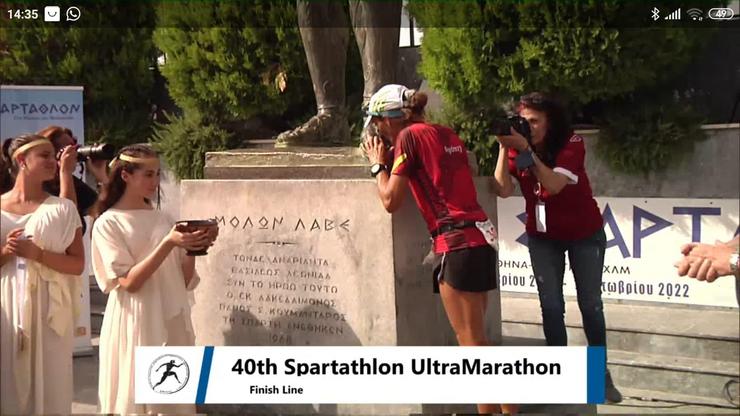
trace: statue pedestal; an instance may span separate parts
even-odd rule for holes
[[[430,250],[431,241],[422,218],[410,193],[406,198],[401,209],[392,215],[386,213],[378,199],[375,181],[369,177],[367,162],[356,148],[314,148],[256,149],[208,153],[206,160],[206,180],[182,181],[181,218],[217,218],[220,224],[220,237],[208,256],[198,259],[197,268],[202,280],[195,293],[193,316],[197,345],[457,345],[438,295],[432,294],[432,267],[421,263]],[[331,413],[416,413],[431,409],[420,405],[337,405]],[[490,293],[487,320],[488,337],[496,343],[501,341],[500,294],[497,290]],[[496,219],[496,199],[482,177],[477,177],[478,199],[491,218]],[[257,412],[315,413],[306,406],[254,407]],[[472,410],[466,406],[455,406],[459,410]]]

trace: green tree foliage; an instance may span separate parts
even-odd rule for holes
[[[130,143],[145,141],[150,133],[151,123],[149,119],[151,93],[154,79],[152,68],[156,56],[151,38],[155,15],[152,6],[144,1],[126,7],[126,13],[116,14],[113,6],[107,3],[92,3],[84,7],[85,25],[78,26],[62,23],[55,25],[45,24],[43,20],[19,22],[0,29],[0,78],[4,84],[25,85],[79,85],[84,87],[84,106],[86,133],[86,142],[105,141],[119,146]]]
[[[228,2],[162,3],[158,8],[158,25],[154,38],[157,47],[166,54],[167,62],[161,69],[168,82],[170,95],[185,113],[196,112],[215,122],[246,120],[255,116],[279,116],[287,113],[304,113],[314,102],[310,78],[299,34],[294,1],[260,1],[240,2]]]
[[[198,179],[203,177],[204,159],[206,151],[213,151],[224,150],[231,147],[233,138],[231,134],[213,124],[205,122],[197,113],[186,113],[186,116],[171,117],[167,124],[158,124],[153,138],[155,148],[166,161],[168,168],[172,170],[178,178]]]
[[[158,23],[154,35],[155,45],[166,55],[166,63],[160,68],[168,83],[170,96],[185,114],[173,122],[178,125],[170,128],[158,128],[156,139],[168,162],[182,178],[201,177],[192,167],[201,166],[207,151],[221,150],[225,144],[238,146],[244,132],[238,129],[248,121],[256,119],[276,133],[294,126],[315,113],[315,96],[299,31],[295,0],[276,1],[259,0],[246,2],[235,1],[213,2],[163,2],[157,6]],[[356,43],[350,40],[347,64],[347,88],[350,106],[356,103],[358,110],[364,85]],[[187,141],[191,155],[181,151],[183,137],[181,125],[195,137]],[[358,113],[352,113],[353,119],[359,119]]]
[[[635,16],[646,15],[645,3],[617,0],[593,1],[462,1],[445,3],[411,0],[409,9],[424,31],[420,70],[433,88],[441,92],[453,110],[447,109],[447,120],[458,129],[483,162],[494,160],[496,149],[489,146],[489,127],[479,120],[501,115],[504,104],[530,91],[544,91],[564,97],[575,109],[592,102],[607,102],[651,86],[664,85],[681,72],[710,32],[693,28],[667,27],[634,27]],[[666,10],[675,5],[669,1],[652,2]]]
[[[610,110],[599,123],[601,128],[597,145],[597,154],[607,161],[612,168],[624,172],[638,173],[646,175],[650,172],[663,169],[678,162],[690,154],[696,141],[706,138],[706,133],[701,128],[702,118],[681,98],[663,92],[651,90],[640,94],[632,94],[611,103]]]
[[[202,178],[206,152],[222,150],[236,146],[239,138],[228,127],[253,118],[296,118],[308,113],[315,106],[310,78],[297,24],[295,3],[284,1],[257,1],[243,2],[228,1],[224,2],[184,2],[160,3],[157,8],[158,21],[153,40],[166,57],[166,62],[160,69],[168,84],[169,94],[183,112],[182,116],[171,119],[171,124],[158,125],[153,140],[169,166],[179,178]],[[278,123],[287,128],[288,123]]]

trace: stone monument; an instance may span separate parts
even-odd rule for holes
[[[277,135],[275,147],[298,146],[324,146],[347,145],[350,140],[350,131],[347,119],[345,84],[346,53],[349,40],[348,22],[344,9],[347,3],[334,1],[302,1],[297,1],[298,23],[311,77],[318,110],[317,114],[302,125]],[[398,57],[398,47],[401,16],[401,1],[363,1],[351,0],[349,4],[349,14],[362,61],[364,81],[363,104],[367,103],[372,95],[383,85],[394,82]]]
[[[205,180],[181,182],[181,218],[216,217],[221,225],[219,239],[208,256],[198,260],[198,271],[202,280],[195,292],[193,319],[197,345],[259,345],[263,346],[348,345],[457,345],[438,295],[432,293],[432,266],[422,264],[431,247],[429,234],[411,195],[407,195],[400,210],[392,215],[386,213],[377,197],[376,181],[369,177],[366,159],[354,148],[292,148],[288,149],[249,149],[210,153],[206,157]],[[387,405],[339,405],[317,408],[309,406],[242,406],[235,412],[376,414],[442,411],[471,411],[472,407],[461,406]],[[490,293],[487,320],[489,339],[501,342],[500,295],[496,289]],[[488,189],[487,178],[475,177],[479,201],[491,219],[496,220],[496,196]]]
[[[297,147],[348,145],[350,136],[345,105],[344,73],[349,35],[342,2],[297,1],[299,24],[316,97],[318,114],[298,128],[278,135],[275,148],[257,148],[210,153],[206,155],[205,180],[181,182],[181,218],[217,218],[221,229],[218,242],[197,265],[202,281],[196,290],[193,317],[197,345],[304,346],[308,345],[385,346],[457,345],[439,297],[432,293],[432,266],[423,264],[431,246],[431,239],[410,192],[400,210],[392,215],[385,212],[377,196],[377,184],[369,175],[368,162],[356,147]],[[363,62],[365,102],[382,85],[395,81],[401,8],[400,1],[372,2],[350,1],[350,15]],[[457,411],[472,412],[473,406],[381,405],[331,405],[281,405],[205,406],[204,412],[253,413],[384,414]],[[492,291],[487,315],[488,337],[495,342],[501,342],[500,292]],[[485,177],[476,179],[480,202],[492,220],[496,219],[496,196],[489,190]]]

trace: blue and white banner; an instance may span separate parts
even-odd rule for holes
[[[79,144],[84,145],[83,86],[19,86],[1,85],[0,90],[0,141],[23,134],[34,133],[48,126],[53,125],[69,128],[77,138]]]
[[[209,404],[244,403],[356,403],[360,404],[441,403],[603,403],[605,393],[605,352],[603,347],[235,347],[137,347],[136,352],[136,403],[186,403]]]
[[[604,298],[614,299],[728,307],[737,307],[734,277],[723,277],[711,283],[678,276],[674,263],[682,257],[680,250],[682,245],[691,242],[712,243],[732,240],[739,232],[739,201],[734,199],[611,198],[598,196],[596,199],[604,217],[607,246],[603,271],[602,293]],[[525,202],[521,197],[498,199],[498,220],[500,249],[499,268],[502,291],[538,293],[527,246]],[[566,257],[566,269],[563,292],[569,296],[576,296],[575,283]]]

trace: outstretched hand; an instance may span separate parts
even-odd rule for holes
[[[675,266],[677,267],[679,276],[687,276],[702,281],[712,282],[721,276],[732,274],[729,262],[730,257],[734,251],[733,247],[719,242],[715,245],[696,243],[690,243],[682,246],[681,251],[684,256]]]

